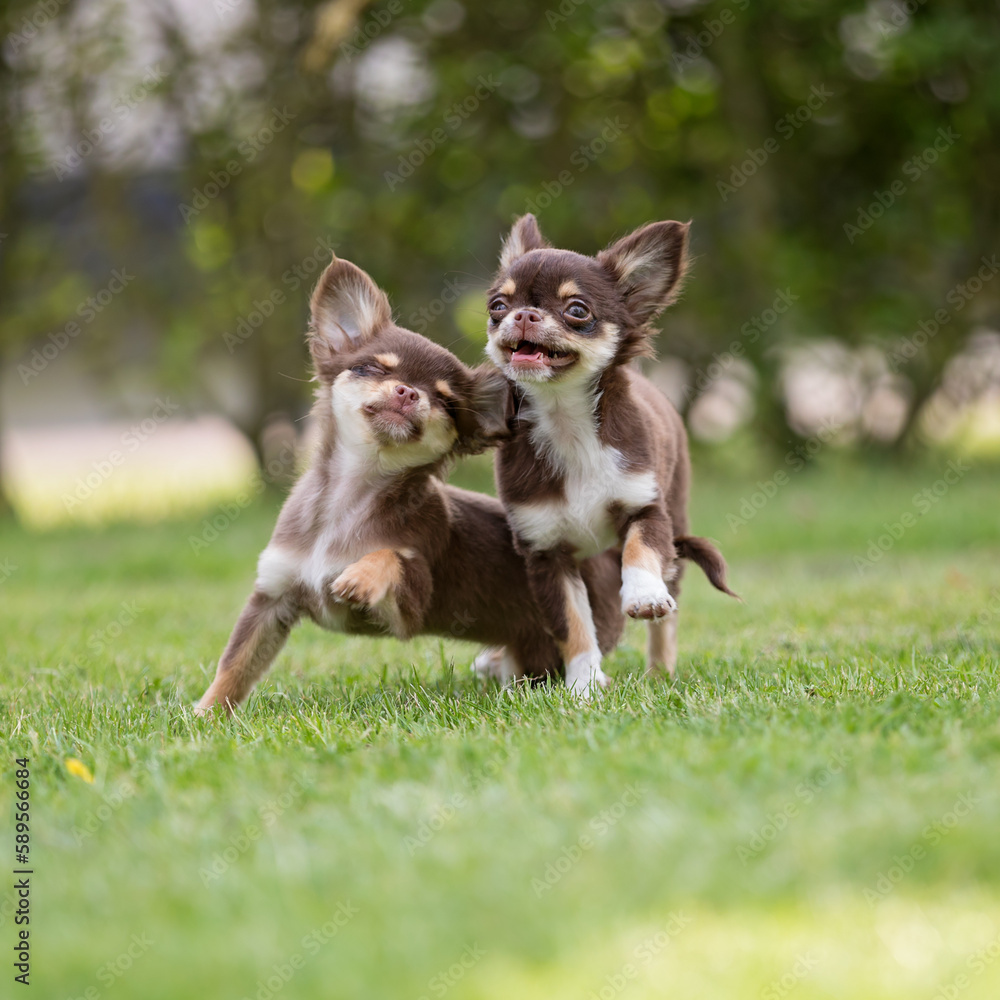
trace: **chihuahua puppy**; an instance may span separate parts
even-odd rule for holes
[[[501,443],[496,460],[497,487],[515,534],[515,543],[527,560],[529,580],[564,659],[567,683],[582,695],[606,684],[594,619],[579,567],[583,559],[614,546],[621,548],[621,608],[630,617],[649,620],[647,673],[675,672],[678,592],[683,558],[697,562],[716,588],[735,597],[726,585],[724,559],[709,541],[688,535],[687,505],[690,473],[686,434],[681,417],[661,393],[627,362],[651,353],[652,322],[677,295],[685,269],[688,225],[670,221],[648,224],[593,257],[549,247],[531,214],[520,217],[504,244],[498,273],[488,295],[488,356],[513,384],[517,425],[512,439]]]
[[[394,325],[387,297],[360,268],[335,257],[322,275],[312,296],[309,344],[319,388],[313,412],[322,436],[314,463],[297,482],[280,513],[272,538],[260,557],[254,590],[235,626],[212,683],[196,707],[199,715],[220,704],[230,713],[246,696],[280,651],[292,627],[304,614],[326,629],[363,634],[390,633],[402,640],[423,632],[490,643],[479,663],[504,679],[557,673],[562,658],[530,593],[524,561],[516,551],[503,508],[496,499],[447,486],[440,477],[451,455],[477,452],[507,433],[508,384],[493,368],[468,369],[454,355],[425,338]],[[616,602],[621,572],[613,559],[590,560],[582,574],[594,610],[599,647],[606,652],[615,646],[625,622]]]

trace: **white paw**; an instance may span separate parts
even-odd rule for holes
[[[646,570],[633,567],[625,567],[622,572],[622,586],[620,592],[623,612],[633,618],[646,619],[660,619],[677,610],[677,606],[666,585],[658,576]]]
[[[609,686],[610,680],[601,669],[601,660],[600,653],[595,651],[581,654],[573,658],[566,666],[566,683],[569,690],[578,698],[585,701],[589,701],[602,690]]]
[[[517,678],[517,668],[512,658],[504,647],[486,647],[476,656],[470,668],[480,679],[497,681],[506,686],[512,684]]]
[[[500,647],[486,647],[475,657],[471,665],[471,671],[481,679],[486,680],[496,678],[499,667],[499,661],[501,654]]]

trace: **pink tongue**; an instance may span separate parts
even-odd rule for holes
[[[512,357],[519,360],[536,361],[541,361],[543,356],[541,351],[530,353],[524,350],[518,349],[513,353]]]

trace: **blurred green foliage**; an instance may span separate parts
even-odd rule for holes
[[[480,358],[485,312],[476,294],[492,273],[501,234],[516,215],[533,208],[552,242],[589,253],[650,218],[692,218],[695,265],[685,298],[666,318],[660,350],[685,360],[697,374],[738,341],[757,372],[756,427],[780,447],[789,436],[777,378],[781,345],[814,337],[890,347],[945,304],[949,293],[995,252],[1000,212],[1000,34],[992,1],[725,0],[721,2],[526,0],[401,0],[292,3],[275,0],[217,0],[195,17],[188,2],[135,5],[67,0],[27,44],[25,27],[43,5],[18,0],[6,6],[1,87],[8,121],[2,136],[0,338],[11,350],[64,324],[83,295],[126,261],[140,278],[85,345],[112,380],[124,339],[146,330],[139,352],[165,380],[211,403],[219,364],[240,366],[250,380],[234,416],[255,439],[273,411],[300,413],[308,399],[302,334],[320,239],[365,268],[389,291],[400,321],[439,340],[470,361]],[[149,123],[137,147],[109,157],[98,148],[62,180],[52,154],[91,130],[111,98],[151,77],[156,81],[130,114]],[[906,365],[905,382],[914,416],[974,324],[998,321],[1000,293],[989,285]],[[754,340],[744,325],[767,309],[780,290],[790,290],[796,303]]]

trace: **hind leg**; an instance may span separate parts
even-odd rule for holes
[[[678,611],[674,610],[663,618],[651,620],[648,624],[646,671],[646,677],[661,677],[666,673],[671,679],[675,677],[678,652]],[[675,573],[672,584],[674,595],[679,598],[684,567],[683,562],[679,561],[675,565]]]
[[[475,657],[471,669],[480,678],[484,680],[495,680],[505,687],[521,679],[525,673],[523,665],[507,647],[486,647]]]
[[[675,677],[677,657],[677,625],[678,613],[675,611],[663,618],[649,622],[648,631],[646,675],[650,677],[659,677],[666,673],[671,678]]]

